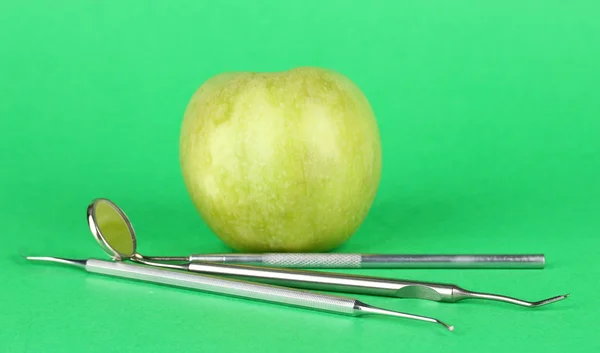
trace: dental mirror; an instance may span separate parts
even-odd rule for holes
[[[179,265],[174,265],[155,263],[149,263],[148,260],[161,261],[189,261],[189,257],[146,257],[136,252],[137,243],[134,229],[130,221],[124,212],[113,202],[104,198],[97,198],[87,207],[87,218],[89,227],[94,237],[103,250],[114,260],[129,260],[149,264],[160,267],[181,269]]]
[[[87,208],[87,217],[89,226],[92,233],[95,238],[104,251],[114,260],[123,260],[131,258],[135,254],[136,244],[136,240],[135,233],[130,221],[121,209],[111,201],[106,199],[97,199]]]

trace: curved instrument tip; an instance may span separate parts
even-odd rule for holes
[[[454,326],[452,325],[447,324],[441,321],[436,319],[436,322],[442,325],[447,329],[452,332],[453,330],[454,332]]]
[[[389,310],[376,307],[357,301],[354,308],[358,310],[358,314],[373,314],[399,317],[434,323],[436,323],[444,327],[450,331],[454,331],[454,326],[449,325],[444,322],[434,318],[411,314]]]
[[[566,299],[567,298],[571,295],[569,294],[564,294],[566,295],[561,295],[550,298],[540,301],[532,303],[531,307],[537,307],[549,304]]]
[[[533,302],[523,300],[511,297],[500,295],[484,293],[474,292],[466,292],[467,298],[474,298],[492,300],[510,303],[521,306],[533,308],[542,306],[546,305],[566,299],[570,294],[561,295],[553,297],[539,301]]]

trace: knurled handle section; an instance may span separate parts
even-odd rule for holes
[[[195,289],[204,291],[278,303],[350,315],[354,314],[356,300],[332,295],[320,294],[302,290],[290,289],[283,287],[215,277],[206,275],[193,274],[119,262],[111,262],[95,260],[88,260],[86,269],[91,272],[175,286]]]
[[[285,254],[267,254],[263,255],[262,264],[275,267],[294,268],[361,268],[361,255],[357,254],[304,254],[300,253],[296,254],[290,253]]]

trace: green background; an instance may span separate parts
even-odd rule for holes
[[[317,351],[364,352],[417,351],[597,351],[599,274],[600,148],[600,5],[596,0],[582,1],[340,1],[121,1],[0,1],[0,277],[0,352],[209,351],[313,352]],[[361,229],[338,252],[393,253],[545,253],[548,266],[542,270],[371,270],[343,271],[459,284],[469,289],[501,293],[533,300],[570,292],[568,300],[535,310],[498,303],[471,300],[457,304],[358,296],[370,303],[417,314],[434,316],[457,326],[453,334],[428,323],[373,317],[353,318],[106,277],[56,265],[27,263],[19,257],[25,254],[106,258],[88,232],[84,210],[94,197],[109,197],[123,207],[135,224],[142,254],[171,255],[230,251],[210,232],[195,211],[184,188],[179,168],[178,141],[183,112],[193,91],[207,78],[225,71],[276,71],[307,65],[327,67],[345,73],[365,91],[379,120],[383,147],[383,174],[377,200]]]

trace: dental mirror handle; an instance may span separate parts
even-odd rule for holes
[[[340,314],[352,316],[358,316],[368,314],[372,314],[399,317],[437,323],[452,331],[453,327],[433,318],[404,313],[378,308],[361,302],[355,299],[288,288],[231,279],[226,279],[213,276],[190,273],[121,262],[104,261],[95,259],[81,260],[73,260],[50,257],[27,257],[31,260],[52,261],[82,267],[89,272],[181,287],[251,299]]]
[[[542,254],[504,255],[428,255],[375,254],[294,253],[266,253],[262,254],[208,254],[190,255],[189,261],[202,261],[222,263],[241,264],[286,268],[469,268],[490,269],[494,268],[509,269],[537,269],[544,268],[546,257]],[[158,258],[148,258],[156,261]]]

